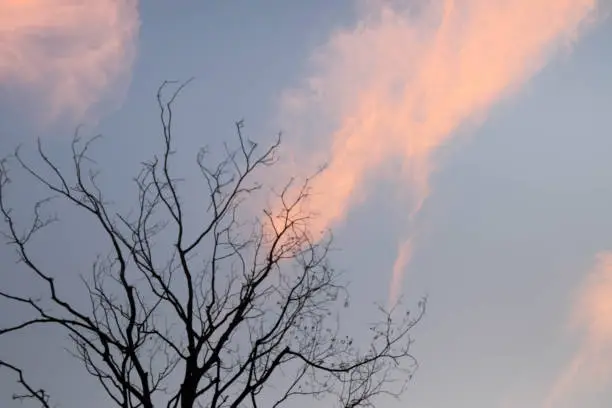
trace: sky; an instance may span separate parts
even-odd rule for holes
[[[610,0],[395,0],[182,2],[121,0],[75,1],[3,0],[0,4],[0,152],[5,156],[20,142],[27,151],[39,136],[54,156],[65,154],[76,126],[105,136],[97,151],[101,163],[113,163],[104,170],[113,197],[123,197],[138,163],[154,151],[159,137],[155,93],[162,80],[196,78],[179,99],[177,122],[178,147],[188,159],[200,145],[221,143],[233,136],[235,121],[244,118],[249,137],[266,142],[282,130],[284,162],[270,180],[276,182],[288,174],[306,178],[325,162],[328,166],[314,182],[311,209],[319,214],[312,231],[333,228],[338,251],[332,262],[350,277],[354,325],[376,302],[413,301],[428,295],[428,315],[414,333],[419,369],[401,401],[385,401],[383,407],[458,408],[540,408],[609,407],[612,403],[612,187],[612,115],[612,25]],[[41,246],[42,253],[62,271],[87,268],[97,240],[69,233],[69,227],[79,227],[79,219],[68,222],[58,238]],[[59,373],[40,368],[38,374],[68,407],[92,403],[99,392],[78,374],[78,363],[64,362]],[[52,340],[41,345],[33,337],[1,345],[31,367],[50,367],[62,353]],[[10,251],[0,248],[2,282],[29,283],[11,275]],[[0,399],[14,391],[8,377],[0,376]],[[17,199],[26,200],[36,192],[21,189]],[[63,245],[70,245],[71,257],[58,256]]]

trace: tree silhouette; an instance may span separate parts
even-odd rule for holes
[[[162,93],[171,83],[166,81],[157,92],[164,143],[159,155],[144,163],[135,180],[138,197],[134,211],[123,215],[106,200],[97,180],[99,173],[87,156],[94,138],[83,142],[76,135],[72,144],[72,171],[62,171],[38,142],[38,157],[45,170],[38,170],[17,151],[0,166],[0,210],[8,244],[14,248],[25,271],[43,284],[43,295],[0,292],[3,303],[26,309],[34,317],[0,328],[0,336],[14,336],[33,326],[51,326],[64,330],[69,336],[73,353],[119,408],[289,406],[298,398],[313,398],[341,407],[371,406],[378,395],[402,393],[417,364],[410,352],[410,332],[423,316],[425,303],[420,301],[417,315],[383,310],[381,319],[368,327],[368,342],[346,336],[340,331],[338,318],[348,299],[345,285],[328,261],[331,239],[329,234],[315,238],[308,229],[311,216],[302,207],[310,192],[308,180],[299,186],[292,179],[274,198],[276,202],[259,217],[246,217],[244,207],[262,186],[256,182],[258,170],[275,165],[280,139],[264,150],[243,136],[242,122],[237,122],[237,148],[226,147],[226,157],[213,164],[203,148],[196,159],[206,185],[208,202],[199,219],[188,219],[180,193],[180,182],[172,173],[173,135],[173,104],[185,84],[178,86],[167,99]],[[32,254],[31,241],[35,235],[50,224],[60,220],[47,211],[52,200],[64,200],[93,220],[110,245],[110,251],[94,260],[91,275],[82,281],[90,304],[83,305],[67,300],[50,271]],[[17,222],[8,200],[10,162],[16,164],[52,195],[48,198],[34,203],[32,222],[25,228]],[[47,408],[53,406],[47,392],[30,385],[23,370],[0,354],[0,367],[15,373],[21,390],[13,398],[33,401]],[[202,219],[206,220],[194,235],[188,231]]]

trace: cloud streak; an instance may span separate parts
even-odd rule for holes
[[[124,92],[136,51],[136,43],[139,27],[137,0],[98,0],[94,1],[72,0],[43,1],[39,0],[3,0],[0,4],[0,87],[26,90],[42,100],[43,120],[51,120],[65,114],[77,120],[83,119],[97,103],[120,96]]]
[[[433,154],[464,126],[477,125],[495,103],[517,90],[546,65],[554,54],[576,40],[585,24],[591,21],[597,6],[597,0],[457,0],[418,2],[397,0],[393,2],[373,1],[362,3],[360,22],[353,27],[339,30],[313,55],[311,70],[303,84],[287,92],[282,99],[281,126],[293,136],[290,148],[296,153],[293,164],[298,172],[312,171],[316,164],[327,161],[328,167],[313,182],[310,209],[318,214],[317,232],[345,219],[350,208],[367,198],[367,184],[377,177],[396,177],[407,193],[406,214],[415,215],[430,192],[430,177],[436,166]],[[411,243],[403,243],[396,261],[393,281],[399,285]]]
[[[556,381],[544,405],[548,408],[558,407],[560,402],[569,400],[579,391],[603,389],[612,379],[612,371],[609,366],[612,359],[612,251],[597,254],[595,266],[578,292],[570,320],[571,327],[583,334],[580,347]]]

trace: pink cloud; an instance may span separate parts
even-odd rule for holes
[[[610,365],[612,361],[612,252],[603,252],[597,255],[595,265],[578,292],[570,320],[571,327],[582,335],[579,348],[557,379],[550,392],[544,405],[548,408],[558,407],[561,402],[570,400],[580,392],[601,390],[605,386],[609,386],[612,376]]]
[[[5,0],[0,3],[0,86],[26,89],[42,101],[43,118],[48,121],[66,113],[77,120],[83,119],[95,105],[102,101],[121,96],[125,89],[135,57],[139,23],[137,0],[98,0],[94,1],[72,0]]]
[[[400,165],[400,174],[393,174],[411,198],[405,204],[407,214],[416,214],[430,192],[430,176],[436,165],[432,157],[439,147],[450,141],[459,127],[480,122],[494,104],[517,90],[546,65],[554,54],[576,40],[585,24],[591,22],[597,5],[596,0],[454,0],[422,2],[417,10],[414,2],[398,0],[394,2],[370,1],[363,4],[361,20],[353,27],[336,31],[313,56],[311,72],[299,87],[287,91],[282,101],[281,125],[293,139],[294,161],[292,171],[303,174],[310,174],[316,165],[327,162],[329,167],[314,181],[309,208],[319,215],[313,230],[320,231],[344,219],[349,209],[366,198],[368,182],[383,174],[388,177],[392,166]],[[400,245],[399,257],[395,264],[393,282],[399,284],[407,258],[409,243]]]

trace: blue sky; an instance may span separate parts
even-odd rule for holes
[[[19,142],[29,151],[39,135],[54,156],[66,154],[75,124],[85,121],[87,132],[101,132],[105,137],[96,150],[113,197],[123,197],[138,163],[156,148],[159,137],[155,93],[162,80],[196,78],[177,103],[177,144],[185,158],[193,157],[199,145],[220,143],[233,137],[234,121],[244,118],[250,138],[265,141],[282,129],[288,153],[300,157],[291,167],[303,176],[321,156],[336,164],[320,185],[323,204],[340,208],[341,216],[329,215],[323,225],[333,227],[340,252],[333,255],[335,265],[350,276],[354,325],[377,302],[387,302],[398,247],[410,237],[412,258],[403,266],[398,290],[410,304],[428,294],[429,308],[425,319],[415,332],[414,353],[422,364],[402,401],[385,401],[383,407],[546,407],[546,400],[556,391],[551,407],[608,407],[612,402],[612,376],[598,365],[612,365],[612,307],[594,301],[612,286],[602,257],[612,250],[612,159],[612,78],[612,25],[605,15],[610,3],[602,0],[590,15],[591,1],[456,0],[450,10],[434,0],[431,13],[402,9],[414,2],[389,2],[391,16],[377,16],[384,7],[377,2],[336,1],[284,2],[270,0],[223,2],[167,2],[154,0],[138,5],[139,28],[132,37],[116,37],[134,44],[134,57],[111,53],[109,67],[126,66],[126,72],[111,80],[120,85],[75,87],[101,99],[83,116],[69,104],[85,104],[78,91],[61,114],[48,118],[59,103],[51,88],[0,65],[0,152],[8,152]],[[476,72],[485,79],[489,72],[519,67],[499,77],[508,82],[462,106],[474,107],[465,114],[458,107],[446,114],[446,97],[428,95],[424,87],[442,77],[440,86],[478,94],[478,75],[456,85],[453,69],[432,63],[433,71],[411,71],[425,63],[418,59],[442,56],[442,65],[464,62],[461,49],[484,54]],[[65,362],[60,376],[41,368],[39,374],[65,401],[65,406],[91,404],[92,384],[80,378],[76,363]],[[58,241],[41,247],[58,267],[87,268],[88,256],[95,251],[96,238],[76,240],[67,229]],[[421,91],[426,119],[403,121],[402,102],[390,101],[382,86],[399,79],[404,89]],[[38,344],[33,337],[0,344],[33,368],[39,362],[66,361],[53,341],[37,346],[34,352],[23,352],[23,344]],[[447,54],[431,53],[444,11],[449,10],[451,35]],[[509,27],[511,36],[490,36],[499,43],[469,42],[480,33],[470,25],[490,24],[494,27]],[[408,137],[414,147],[429,137],[438,141],[422,154],[395,155]],[[365,130],[362,105],[354,103],[369,94],[376,125]],[[347,198],[334,193],[346,171],[357,175]],[[461,119],[451,123],[448,131],[430,133],[428,124],[456,114]],[[9,250],[1,248],[2,281],[13,278]],[[74,256],[67,260],[56,256],[60,241],[72,242]],[[371,148],[373,155],[360,161],[359,150],[345,152],[360,142]],[[288,95],[300,99],[298,113],[287,107]],[[12,383],[2,376],[0,395],[10,394]],[[375,139],[352,139],[353,133],[371,133]],[[61,81],[65,72],[57,69],[47,79]],[[342,128],[349,115],[357,120],[356,127]],[[576,19],[583,23],[596,16],[574,36]],[[584,362],[573,376],[566,373],[579,360]],[[542,35],[541,24],[560,26]],[[600,276],[600,285],[588,284],[590,276]],[[500,19],[515,12],[524,20]],[[20,200],[30,197],[32,191],[19,191]],[[133,13],[118,13],[133,24]],[[81,26],[76,22],[67,35],[77,33]],[[541,20],[541,10],[550,11],[550,18]],[[83,384],[76,393],[70,391],[80,380]]]

